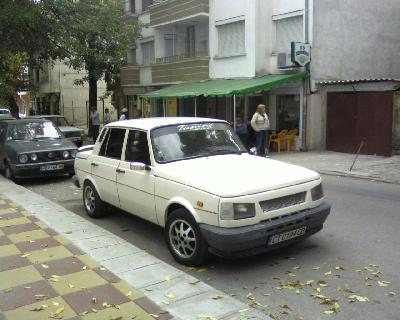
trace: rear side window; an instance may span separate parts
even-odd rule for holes
[[[140,162],[151,166],[149,149],[147,136],[146,132],[133,130],[130,130],[129,133],[126,147],[125,156],[125,161],[134,162]]]
[[[99,155],[115,159],[121,159],[122,149],[126,130],[124,129],[118,129],[114,128],[109,130],[108,131],[102,144]]]

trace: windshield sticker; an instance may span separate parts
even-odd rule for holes
[[[211,124],[198,124],[182,125],[178,126],[178,132],[183,132],[196,131],[205,130],[209,130],[214,128],[214,124],[210,123]]]

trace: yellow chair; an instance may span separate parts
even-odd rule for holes
[[[291,151],[292,145],[294,144],[296,136],[298,132],[298,130],[296,129],[291,129],[287,134],[285,137],[286,145],[286,150],[287,152]]]
[[[270,149],[271,143],[274,142],[275,144],[275,151],[276,149],[279,153],[281,149],[281,142],[283,143],[285,140],[285,135],[289,132],[287,131],[289,130],[285,129],[276,134],[272,134],[269,136],[269,140],[268,149]]]

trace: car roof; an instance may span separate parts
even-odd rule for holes
[[[14,124],[20,124],[36,122],[35,123],[51,122],[50,120],[42,119],[33,119],[25,118],[23,119],[5,119],[1,121],[1,123]]]
[[[26,118],[36,119],[49,118],[64,118],[64,116],[62,115],[36,115],[32,116],[27,116]]]
[[[106,127],[132,128],[144,130],[150,130],[155,128],[160,127],[171,125],[185,124],[196,123],[217,122],[226,123],[226,121],[217,119],[206,118],[192,117],[156,117],[152,118],[146,118],[127,120],[119,121],[110,123]]]

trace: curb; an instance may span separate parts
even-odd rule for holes
[[[354,178],[362,180],[366,180],[371,181],[384,183],[396,185],[400,185],[400,183],[395,181],[390,181],[373,176],[361,175],[354,174],[349,172],[337,171],[332,171],[326,170],[328,171],[322,170],[314,170],[321,174],[326,175],[333,176],[337,176],[350,178]],[[310,169],[313,170],[315,169]]]
[[[73,243],[83,251],[130,285],[140,291],[147,297],[168,312],[178,320],[237,320],[242,319],[267,320],[271,319],[268,315],[259,310],[250,307],[246,304],[206,284],[178,269],[169,265],[126,241],[55,203],[0,176],[0,193],[7,197],[30,212]]]

